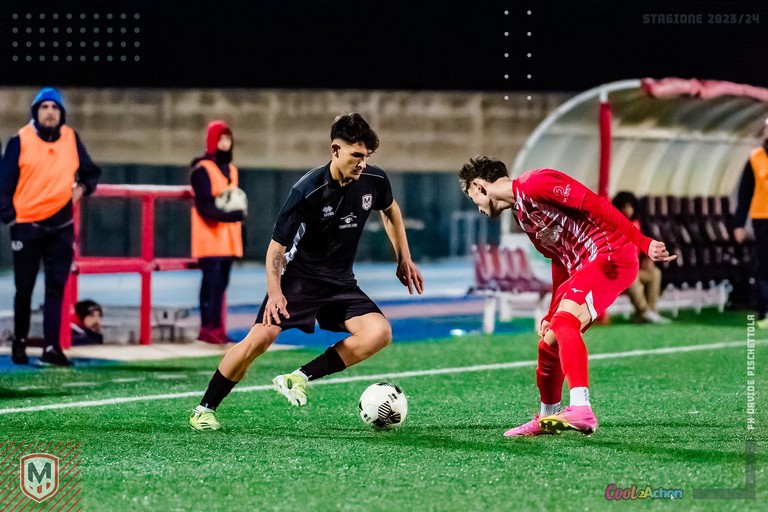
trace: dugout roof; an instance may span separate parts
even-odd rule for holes
[[[670,79],[659,80],[643,79],[605,84],[575,96],[550,114],[529,137],[512,166],[511,176],[518,176],[528,169],[549,167],[562,170],[597,191],[599,174],[600,136],[599,112],[601,97],[611,104],[611,159],[608,192],[611,197],[619,190],[629,190],[640,196],[646,195],[705,196],[734,194],[750,150],[761,144],[761,131],[768,113],[768,90],[729,82]]]

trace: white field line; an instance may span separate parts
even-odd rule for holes
[[[531,360],[481,365],[388,373],[334,378],[313,382],[311,386],[338,384],[361,381],[373,381],[414,377],[509,369],[535,366],[538,362]],[[90,407],[135,402],[139,402],[194,397],[199,397],[203,396],[203,391],[191,391],[189,392],[123,397],[95,400],[0,409],[0,415],[63,409]],[[611,353],[593,354],[589,356],[590,361],[660,355],[732,348],[746,348],[746,340],[742,341],[726,342],[654,349],[648,349]],[[235,388],[231,392],[248,392],[269,390],[273,389],[273,385],[266,385],[244,386]],[[768,340],[757,340],[756,344],[767,344]]]
[[[98,385],[97,384],[96,382],[69,382],[71,383],[65,383],[60,385],[63,387],[86,387]]]

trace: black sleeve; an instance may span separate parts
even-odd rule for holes
[[[390,182],[386,174],[382,173],[383,177],[381,184],[378,188],[376,196],[376,204],[373,205],[374,210],[384,210],[390,207],[394,201]]]
[[[94,192],[97,186],[99,178],[101,174],[101,169],[95,165],[76,132],[75,136],[79,161],[78,176],[78,184],[81,184],[85,187],[84,194],[89,195]]]
[[[195,196],[194,203],[198,212],[204,219],[219,222],[236,222],[244,220],[244,214],[241,210],[229,212],[225,212],[215,207],[215,201],[211,191],[211,183],[207,171],[202,167],[197,167],[191,173],[190,180]]]
[[[288,247],[293,240],[295,235],[303,221],[301,214],[301,207],[303,199],[303,192],[294,187],[291,191],[276,220],[273,230],[272,239],[276,242],[284,246]]]
[[[747,161],[741,179],[738,191],[737,204],[737,208],[734,217],[735,227],[744,227],[754,193],[755,183],[754,173],[750,161]]]
[[[13,200],[20,174],[20,170],[18,164],[18,160],[20,153],[20,140],[17,135],[9,140],[4,156],[0,162],[0,220],[4,223],[9,223],[15,220],[16,216]]]

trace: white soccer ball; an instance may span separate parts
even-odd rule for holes
[[[243,190],[239,188],[229,188],[215,197],[215,207],[225,212],[229,212],[241,210],[246,211],[248,206],[247,196]]]
[[[370,386],[362,393],[359,403],[359,411],[362,421],[366,424],[379,429],[388,429],[399,427],[405,421],[408,410],[408,403],[405,395],[400,387],[386,382],[380,382]]]

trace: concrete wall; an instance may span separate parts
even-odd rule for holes
[[[103,183],[186,183],[187,167],[192,157],[204,152],[205,128],[210,119],[224,118],[232,125],[236,141],[235,163],[244,171],[241,180],[254,204],[259,205],[262,215],[249,221],[247,258],[261,259],[275,216],[296,176],[329,159],[329,130],[334,117],[344,111],[360,111],[380,134],[381,147],[371,162],[389,171],[394,189],[407,217],[427,227],[413,234],[414,255],[432,258],[447,255],[452,211],[472,208],[455,185],[454,172],[470,157],[480,153],[492,154],[510,164],[529,134],[547,114],[570,96],[563,94],[513,94],[470,92],[244,90],[83,89],[62,89],[67,107],[68,123],[79,132],[94,161],[104,167]],[[89,214],[83,242],[88,253],[108,255],[134,254],[137,250],[138,233],[130,224],[139,220],[129,207],[103,209],[97,207]],[[38,88],[0,88],[0,136],[4,144],[29,118],[29,105]],[[185,255],[188,249],[187,229],[179,231],[159,210],[157,220],[157,248],[161,255]],[[11,266],[8,228],[0,225],[0,271]],[[361,257],[377,258],[378,242],[361,246]],[[124,229],[115,229],[117,221],[124,223]]]
[[[363,91],[202,89],[62,89],[68,112],[68,123],[77,130],[96,162],[159,165],[185,165],[204,150],[205,128],[210,120],[222,118],[232,125],[236,142],[235,162],[244,168],[308,169],[329,159],[329,130],[334,117],[343,111],[360,111],[379,134],[382,145],[372,162],[390,171],[454,171],[470,156],[481,153],[492,154],[510,163],[528,135],[543,118],[570,95],[553,93],[543,94],[512,94],[469,92]],[[29,120],[29,106],[37,88],[2,88],[0,92],[0,135],[4,142]]]

